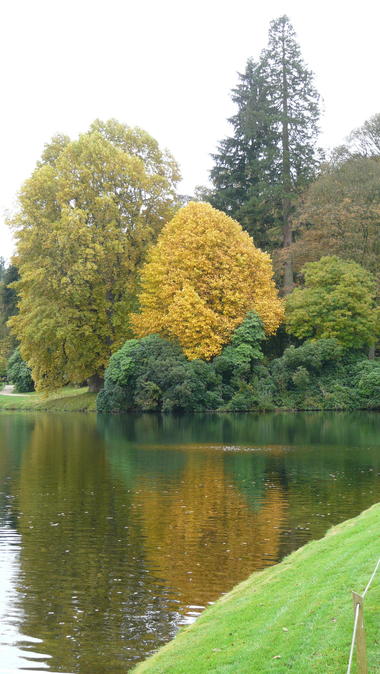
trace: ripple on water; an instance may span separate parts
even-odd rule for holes
[[[330,525],[353,516],[380,498],[378,415],[268,415],[213,415],[189,417],[127,415],[121,418],[74,415],[39,415],[0,415],[0,506],[0,671],[50,671],[121,674],[173,636],[179,626],[193,623],[205,608],[251,573],[276,562],[306,541],[322,536]]]
[[[19,628],[24,616],[23,612],[20,606],[20,593],[18,589],[19,573],[19,561],[21,546],[21,536],[8,525],[2,525],[0,529],[0,619],[1,628],[0,643],[0,652],[1,672],[22,670],[41,671],[47,671],[50,656],[36,652],[36,644],[42,643],[42,640],[22,633]],[[40,669],[36,670],[37,663]]]

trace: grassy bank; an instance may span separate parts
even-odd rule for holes
[[[28,393],[21,395],[4,395],[0,393],[0,410],[22,410],[29,411],[33,410],[48,411],[96,411],[96,393],[89,393],[87,388],[78,388],[66,387],[47,397],[39,393]]]
[[[199,674],[213,672],[220,674],[231,673],[304,672],[337,673],[346,671],[353,626],[353,607],[350,590],[362,593],[380,555],[380,503],[357,517],[331,529],[323,539],[310,543],[289,556],[282,563],[253,575],[205,611],[193,625],[182,630],[175,639],[164,647],[156,654],[133,670],[137,673]],[[380,672],[380,570],[372,583],[365,600],[365,615],[369,672]]]

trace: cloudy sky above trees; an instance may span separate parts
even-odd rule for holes
[[[174,0],[110,0],[106,3],[86,0],[14,0],[2,3],[0,11],[2,36],[0,48],[3,66],[2,91],[0,233],[1,241],[0,256],[8,257],[12,250],[11,236],[3,222],[6,212],[14,209],[18,189],[31,172],[46,142],[58,131],[75,137],[96,118],[115,118],[130,125],[141,126],[172,152],[180,164],[183,178],[181,193],[191,194],[196,184],[206,184],[217,142],[230,132],[227,119],[234,111],[229,92],[237,83],[237,72],[242,72],[249,57],[256,58],[266,43],[270,20],[286,13],[294,26],[305,62],[315,72],[315,84],[323,99],[323,110],[321,144],[327,148],[341,143],[350,131],[380,110],[380,97],[378,87],[378,27],[380,20],[380,6],[369,0],[350,6],[342,0],[321,0],[317,3],[307,3],[303,0],[269,0],[265,3],[256,3],[251,0],[193,0],[190,4]]]

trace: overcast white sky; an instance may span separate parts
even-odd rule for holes
[[[141,126],[172,152],[180,164],[183,177],[181,192],[191,194],[196,184],[206,184],[212,162],[210,155],[229,130],[226,120],[234,111],[229,92],[237,82],[237,72],[242,72],[249,57],[256,57],[266,44],[269,21],[285,13],[292,20],[305,62],[315,72],[315,83],[324,100],[322,144],[327,147],[339,144],[352,129],[380,110],[379,67],[379,41],[380,3],[375,0],[362,0],[351,5],[345,0],[267,0],[264,4],[251,0],[126,0],[3,0],[0,10],[1,28],[0,51],[2,69],[0,218],[2,222],[5,211],[14,209],[17,191],[33,169],[45,143],[58,131],[74,137],[85,130],[95,118],[115,118],[130,125]],[[0,222],[0,256],[8,257],[13,249],[8,229]]]

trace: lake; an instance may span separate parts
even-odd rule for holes
[[[311,539],[321,537],[330,526],[355,515],[380,500],[380,416],[376,413],[287,413],[174,416],[143,415],[115,417],[90,415],[0,412],[0,660],[2,667],[19,671],[46,671],[88,674],[123,673],[175,635],[178,628],[193,621],[204,608],[252,572],[273,564]]]

